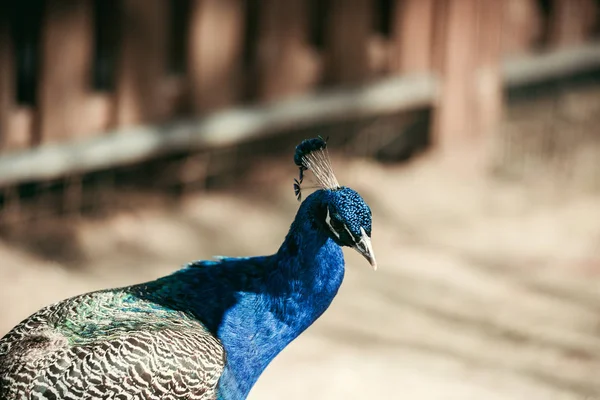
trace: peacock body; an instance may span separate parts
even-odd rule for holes
[[[0,399],[244,399],[262,372],[280,351],[306,329],[330,306],[344,278],[344,262],[341,246],[352,246],[376,266],[370,242],[371,228],[371,211],[359,194],[347,187],[339,187],[333,176],[322,139],[311,139],[297,146],[296,158],[302,172],[311,168],[322,187],[303,201],[281,247],[274,255],[248,258],[221,258],[215,261],[200,261],[191,263],[175,273],[157,280],[127,287],[83,294],[43,308],[19,324],[0,340]]]

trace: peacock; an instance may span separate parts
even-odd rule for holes
[[[373,268],[377,266],[371,243],[371,209],[356,191],[340,185],[333,173],[327,149],[327,141],[319,137],[305,140],[296,147],[294,160],[300,171],[293,187],[300,201],[304,171],[310,170],[316,179],[317,189],[302,201],[288,233],[278,251],[274,255],[240,258],[219,257],[212,260],[191,262],[172,274],[147,283],[83,294],[43,308],[20,323],[0,340],[0,399],[12,399],[244,399],[268,364],[327,309],[338,292],[344,276],[343,246],[352,247],[365,257]]]

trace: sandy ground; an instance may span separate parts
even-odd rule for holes
[[[558,185],[506,182],[421,159],[404,166],[384,167],[369,161],[334,161],[340,182],[358,190],[372,207],[374,217],[373,242],[381,269],[374,273],[360,256],[347,250],[347,276],[337,299],[323,317],[272,363],[251,393],[250,399],[482,399],[520,399],[569,400],[600,399],[600,194],[562,190]],[[192,195],[182,202],[155,207],[135,207],[102,220],[79,219],[46,224],[26,232],[27,242],[0,241],[0,334],[43,305],[86,291],[149,280],[171,272],[186,261],[220,255],[256,255],[274,252],[281,242],[298,206],[290,184],[296,173],[292,165],[275,165],[255,175],[233,192]],[[44,244],[43,253],[35,247]]]

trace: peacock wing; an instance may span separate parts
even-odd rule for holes
[[[0,340],[0,398],[13,399],[31,398],[50,399],[216,399],[216,386],[224,368],[225,352],[220,342],[198,322],[184,317],[176,320],[141,322],[112,321],[112,325],[106,329],[91,329],[98,326],[97,321],[92,322],[86,327],[79,323],[77,329],[88,329],[85,335],[65,335],[65,331],[52,326],[47,322],[48,311],[41,310],[39,315],[34,315],[17,326],[6,336]]]

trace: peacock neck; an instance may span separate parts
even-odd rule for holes
[[[315,223],[314,214],[319,208],[318,199],[307,199],[302,205],[284,242],[276,254],[264,260],[269,264],[266,274],[262,280],[255,282],[262,287],[238,293],[237,302],[226,312],[218,331],[218,335],[227,353],[226,369],[220,381],[219,393],[221,399],[245,398],[260,375],[274,357],[307,328],[328,308],[342,283],[344,272],[344,262],[341,248]]]

